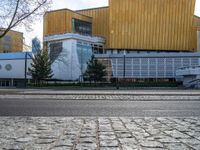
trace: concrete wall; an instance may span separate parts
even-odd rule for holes
[[[54,79],[65,80],[78,80],[81,74],[80,65],[78,59],[78,57],[76,49],[76,40],[70,39],[72,40],[64,40],[62,45],[63,47],[62,51],[60,55],[55,61],[52,65],[52,70],[54,75],[53,77]]]

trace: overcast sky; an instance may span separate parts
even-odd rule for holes
[[[97,7],[108,6],[108,0],[52,0],[53,2],[51,9],[53,10],[58,9],[66,8],[74,10],[89,8]],[[26,44],[31,46],[31,39],[35,37],[36,36],[41,40],[42,40],[43,30],[42,17],[41,20],[37,21],[33,24],[33,28],[34,30],[30,32],[31,31],[27,32],[24,30],[21,31],[24,32],[24,36],[26,41]],[[200,0],[196,0],[196,2],[195,15],[200,16]]]

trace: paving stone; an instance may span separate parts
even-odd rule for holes
[[[171,130],[173,131],[164,131],[165,133],[175,138],[189,138],[189,136],[176,130]]]
[[[25,143],[29,142],[30,141],[34,139],[30,137],[23,137],[25,138],[20,138],[16,139],[16,142]]]
[[[63,146],[61,147],[54,147],[49,150],[70,150],[71,148],[72,147]]]
[[[95,143],[96,141],[96,137],[94,138],[88,137],[86,138],[80,138],[79,141],[81,143],[89,143],[87,144],[91,143]]]
[[[133,136],[129,133],[116,133],[117,137],[120,138],[131,138]]]
[[[163,146],[160,142],[154,141],[143,141],[139,144],[143,147],[152,148],[163,148]]]
[[[161,136],[158,140],[159,142],[164,143],[179,143],[180,141],[174,138],[166,136]]]
[[[138,150],[138,146],[134,145],[122,145],[122,150]]]
[[[36,144],[50,144],[56,141],[54,140],[56,139],[38,139],[37,141],[36,139]]]
[[[67,146],[70,147],[71,146],[72,148],[73,144],[71,141],[71,140],[66,139],[64,140],[60,140],[56,142],[55,147]]]
[[[100,147],[100,150],[122,150],[120,148],[116,147]]]
[[[167,150],[169,149],[163,148],[141,148],[138,150]]]
[[[180,141],[188,145],[200,145],[200,140],[194,139],[195,138],[192,138],[188,139],[180,139]]]
[[[166,147],[171,150],[190,150],[192,149],[187,146],[181,143],[168,143],[170,144],[165,144]]]
[[[199,129],[200,125],[200,118],[196,118],[192,117],[188,118],[138,118],[124,117],[104,118],[106,117],[98,118],[86,117],[81,118],[77,117],[38,117],[0,117],[0,148],[18,150],[22,149],[29,150],[48,150],[52,149],[57,150],[72,149],[74,145],[76,149],[92,150],[97,148],[111,150],[135,150],[133,149],[142,150],[157,150],[161,149],[164,150],[165,148],[169,150],[173,149],[180,150],[189,149],[200,150],[200,133]]]
[[[111,131],[107,132],[99,132],[101,136],[102,135],[115,135],[114,131]]]
[[[135,138],[119,138],[119,142],[123,145],[132,145],[137,144],[137,140],[136,142]]]
[[[112,140],[116,139],[116,136],[113,134],[109,135],[109,134],[105,135],[100,135],[99,138],[101,140]]]
[[[85,144],[81,143],[79,145],[78,143],[75,149],[78,150],[96,150],[97,149],[97,145],[95,143],[91,143],[87,144],[89,143]]]
[[[100,142],[100,147],[118,147],[119,145],[118,141],[116,140],[103,140],[101,141]]]
[[[21,145],[15,144],[17,143],[11,144],[10,142],[10,144],[2,146],[1,148],[4,150],[23,150],[25,147]]]

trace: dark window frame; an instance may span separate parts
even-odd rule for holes
[[[90,35],[91,37],[92,33],[92,23],[90,22],[84,21],[79,19],[73,18],[72,19],[72,23],[73,33],[77,33],[83,35]]]

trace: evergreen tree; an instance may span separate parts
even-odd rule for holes
[[[91,81],[95,81],[95,83],[98,81],[102,81],[104,80],[103,76],[104,77],[107,75],[106,68],[103,64],[99,63],[97,59],[96,60],[93,54],[91,58],[88,62],[87,65],[88,65],[87,68],[85,75],[85,76],[89,77],[90,82]]]
[[[38,83],[40,84],[43,80],[51,78],[53,75],[52,73],[50,60],[48,54],[48,52],[44,51],[40,51],[42,52],[37,53],[33,59],[32,60],[33,62],[31,64],[31,68],[28,69],[30,73],[31,74],[34,81],[38,84]]]

